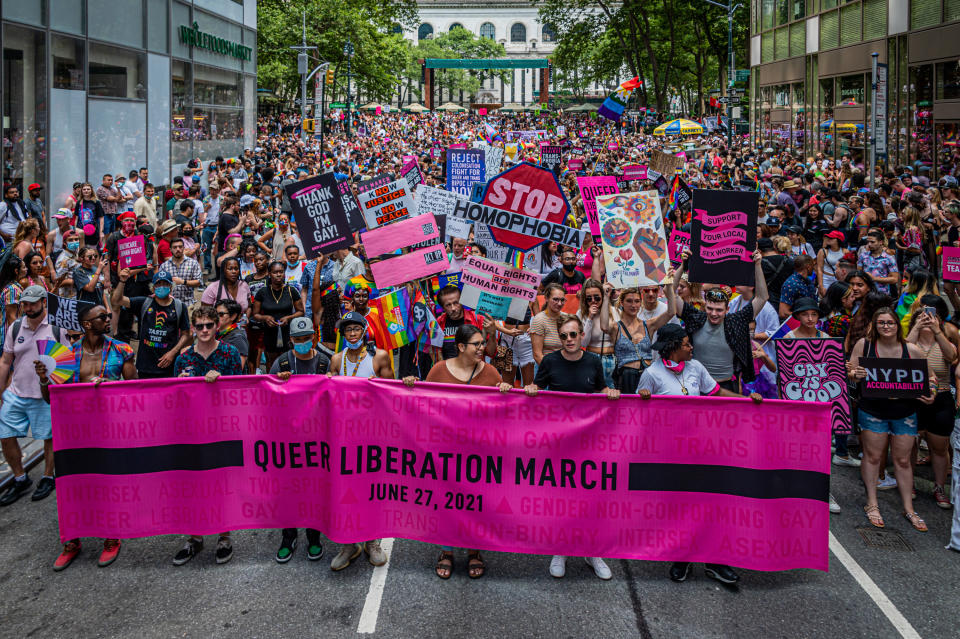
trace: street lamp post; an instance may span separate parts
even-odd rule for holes
[[[728,88],[733,88],[735,79],[735,61],[733,45],[733,18],[735,11],[743,6],[739,4],[734,5],[733,0],[728,0],[728,4],[722,4],[713,0],[704,0],[709,4],[717,6],[727,11],[728,25],[728,57],[729,63]],[[728,147],[732,148],[733,110],[733,103],[729,90],[727,93],[728,100],[727,104],[728,126]]]
[[[347,113],[345,133],[348,139],[350,135],[351,113],[351,81],[352,77],[351,72],[351,61],[354,54],[354,48],[351,41],[348,38],[344,46],[343,53],[346,58],[347,62]]]

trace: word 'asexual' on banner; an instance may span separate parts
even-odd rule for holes
[[[58,469],[58,508],[60,536],[123,538],[168,534],[214,534],[225,530],[313,527],[339,544],[388,537],[504,552],[616,557],[648,560],[713,562],[761,570],[828,569],[829,405],[771,400],[761,408],[746,399],[685,397],[624,398],[544,392],[536,398],[475,387],[418,383],[414,390],[392,380],[298,375],[283,383],[273,376],[221,378],[212,384],[188,378],[173,386],[163,380],[57,386],[52,390],[53,438]]]
[[[688,270],[690,282],[753,286],[755,282],[755,269],[752,258],[757,242],[756,236],[759,196],[758,192],[744,192],[697,189],[693,192],[693,216],[691,232],[691,256]]]
[[[656,192],[644,192],[608,195],[598,195],[596,199],[607,279],[614,287],[621,288],[662,284],[666,278],[669,265],[664,225]]]

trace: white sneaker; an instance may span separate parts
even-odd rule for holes
[[[608,580],[612,579],[612,572],[602,558],[596,557],[586,557],[585,560],[587,564],[591,566],[598,577],[603,580]]]
[[[846,457],[842,457],[835,454],[832,457],[832,461],[833,465],[844,466],[857,467],[861,467],[861,460],[851,456]]]
[[[829,512],[833,514],[837,514],[841,512],[841,508],[834,498],[832,494],[829,494]]]
[[[551,575],[556,578],[563,578],[565,574],[565,569],[566,557],[564,556],[557,555],[552,557],[550,564],[549,571]]]
[[[897,481],[892,475],[888,475],[882,479],[878,479],[877,490],[889,490],[897,487]]]

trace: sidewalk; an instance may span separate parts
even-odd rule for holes
[[[28,460],[38,453],[42,453],[43,448],[43,444],[42,440],[35,440],[28,437],[18,439],[21,447],[24,461]],[[0,451],[0,485],[6,482],[11,475],[9,466]]]

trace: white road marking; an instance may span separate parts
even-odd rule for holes
[[[903,639],[921,639],[920,635],[890,600],[870,577],[846,550],[830,531],[829,536],[829,549],[843,565],[889,620]]]
[[[361,634],[370,634],[375,633],[382,599],[393,549],[394,539],[388,538],[381,540],[381,548],[388,558],[387,563],[382,566],[375,567],[372,574],[368,591],[358,625],[357,632]]]

